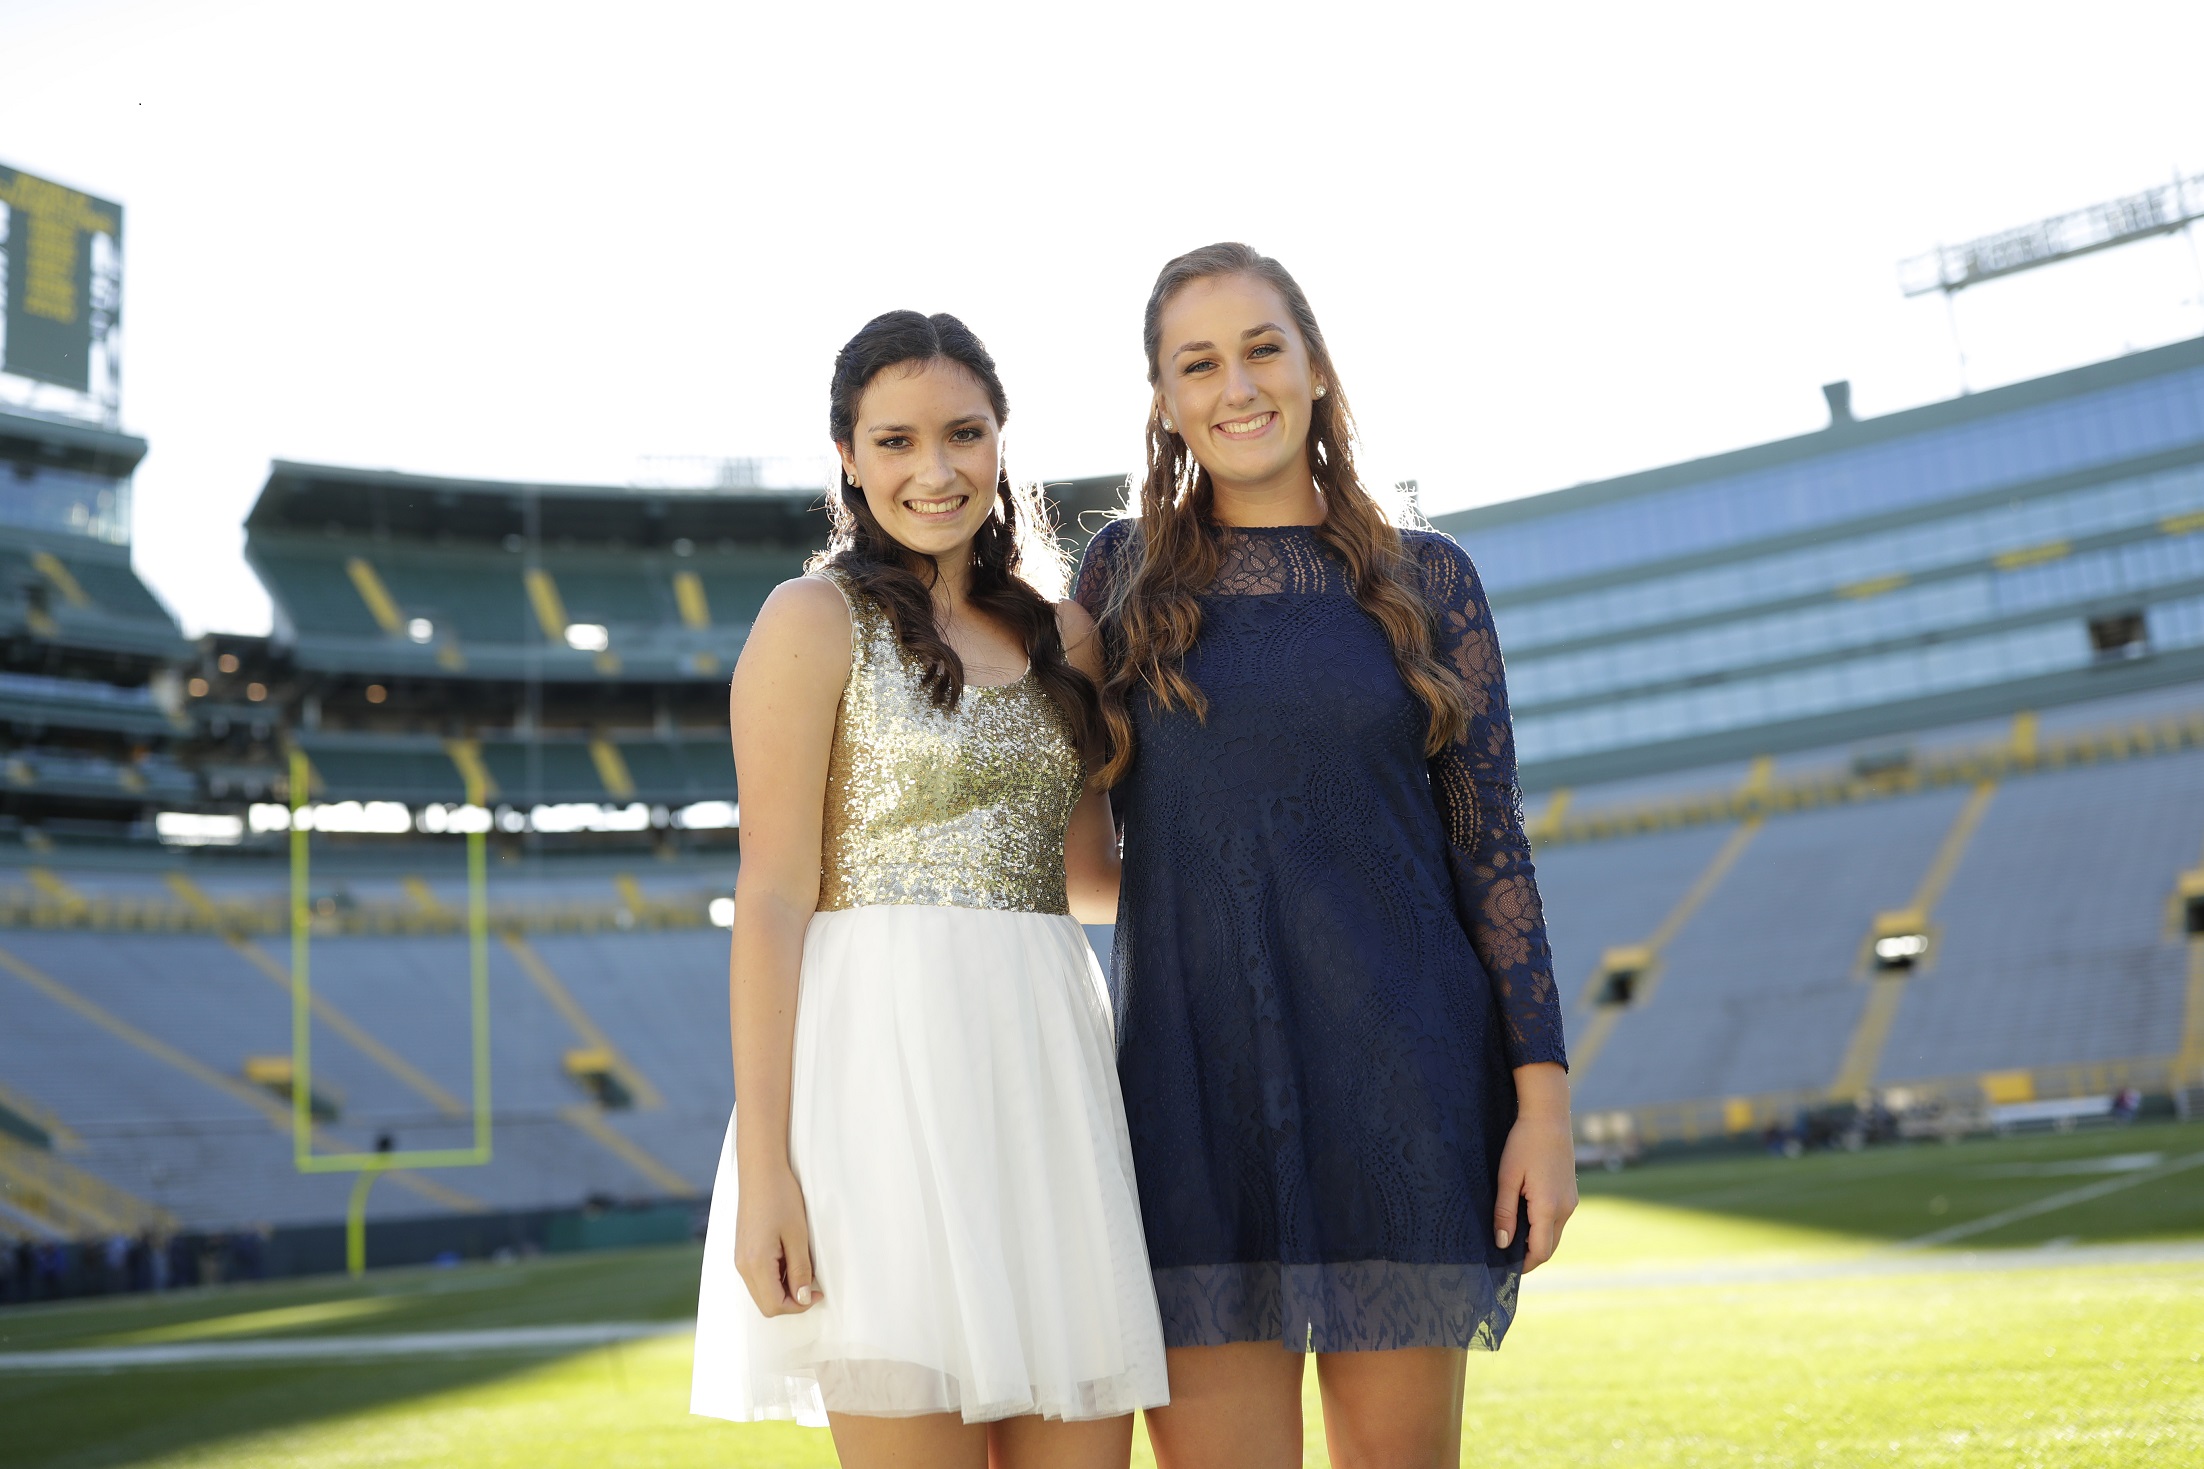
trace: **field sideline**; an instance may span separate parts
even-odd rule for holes
[[[1526,1283],[1522,1313],[1504,1351],[1470,1362],[1467,1461],[1481,1465],[2166,1465],[2204,1461],[2204,1128],[2165,1125],[1786,1160],[1751,1156],[1590,1175],[1561,1260]],[[685,1415],[696,1252],[675,1248],[438,1271],[387,1271],[359,1284],[320,1280],[0,1310],[0,1462],[29,1469],[228,1465],[360,1469],[364,1466],[810,1466],[834,1462],[825,1434],[782,1425],[728,1426]],[[237,1348],[260,1360],[94,1370],[23,1366],[21,1353]],[[1307,1463],[1326,1463],[1311,1390]],[[391,1351],[364,1362],[329,1353]]]

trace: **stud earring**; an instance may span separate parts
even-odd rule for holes
[[[1162,426],[1166,432],[1175,432],[1175,428],[1171,420],[1167,417],[1162,419]]]
[[[1326,384],[1318,383],[1313,390],[1313,398],[1320,399],[1325,397],[1328,390]]]
[[[845,479],[850,487],[855,488],[860,487],[859,482],[854,475],[845,471]]]

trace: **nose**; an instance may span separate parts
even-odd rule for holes
[[[1255,400],[1256,388],[1243,363],[1231,360],[1225,367],[1226,378],[1222,398],[1223,406],[1234,408],[1243,407]]]
[[[913,484],[920,490],[931,493],[946,489],[955,482],[956,474],[945,444],[939,444],[916,465],[912,477]]]

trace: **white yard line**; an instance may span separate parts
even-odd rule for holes
[[[2158,1180],[2204,1164],[2204,1152],[2189,1154],[2148,1170],[2127,1173],[2117,1177],[2071,1189],[1903,1241],[1897,1248],[1906,1249],[1926,1248],[1993,1231],[2004,1226]]]
[[[356,1361],[438,1355],[464,1356],[516,1352],[570,1350],[692,1331],[693,1320],[656,1322],[611,1322],[482,1330],[323,1337],[302,1337],[0,1353],[0,1374],[29,1371],[99,1371],[158,1366],[251,1365],[300,1362]]]
[[[1995,1249],[1943,1253],[1913,1252],[1900,1245],[1842,1259],[1675,1267],[1663,1270],[1560,1270],[1535,1273],[1524,1282],[1526,1291],[1571,1293],[1612,1289],[1737,1285],[1902,1275],[1992,1272],[2109,1265],[2204,1264],[2204,1241]]]

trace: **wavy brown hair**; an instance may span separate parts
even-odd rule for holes
[[[1398,530],[1362,483],[1354,463],[1354,422],[1324,337],[1303,290],[1280,263],[1240,243],[1220,243],[1183,254],[1163,266],[1146,304],[1143,335],[1150,384],[1160,383],[1161,315],[1172,297],[1194,281],[1239,274],[1273,286],[1283,300],[1327,395],[1314,399],[1307,444],[1311,474],[1327,510],[1315,533],[1344,560],[1355,600],[1383,628],[1402,680],[1430,712],[1425,749],[1431,755],[1463,736],[1469,719],[1467,696],[1459,675],[1434,654],[1434,619]],[[1207,701],[1183,668],[1201,627],[1198,595],[1221,569],[1224,531],[1213,520],[1214,486],[1180,434],[1165,430],[1159,398],[1154,398],[1147,423],[1145,475],[1138,492],[1138,549],[1131,575],[1118,575],[1101,619],[1111,656],[1101,702],[1113,754],[1100,775],[1104,785],[1123,779],[1132,761],[1131,691],[1138,685],[1164,710],[1180,705],[1205,718]]]
[[[996,505],[972,542],[968,599],[973,607],[1013,632],[1025,649],[1035,680],[1061,713],[1068,733],[1090,770],[1106,758],[1107,732],[1093,681],[1067,661],[1053,603],[1034,584],[1036,578],[1060,587],[1064,560],[1036,487],[1015,485],[1005,468],[999,472]],[[811,560],[806,570],[836,569],[886,613],[902,647],[921,665],[923,687],[934,704],[944,710],[956,709],[964,688],[964,666],[937,623],[933,587],[939,571],[934,559],[904,547],[880,525],[860,489],[839,472],[826,500],[832,526],[829,547]],[[998,428],[1008,421],[1008,401],[993,359],[978,337],[954,315],[893,311],[872,319],[838,352],[830,387],[830,431],[837,446],[851,450],[863,391],[883,372],[898,367],[916,368],[937,360],[951,362],[970,373],[987,394]]]

